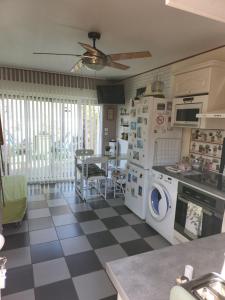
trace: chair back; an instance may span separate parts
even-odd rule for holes
[[[75,151],[75,155],[78,156],[90,156],[94,154],[94,150],[92,149],[79,149]]]
[[[107,177],[108,175],[108,157],[102,156],[101,157],[93,156],[94,157],[90,157],[85,160],[86,167],[86,171],[87,177],[89,174],[89,167],[93,168],[93,165],[97,167],[94,168],[98,168],[99,171],[100,169],[105,171],[105,173],[104,177]],[[97,174],[93,177],[104,176],[101,174],[97,175]],[[98,165],[101,165],[99,169]],[[91,178],[93,176],[92,174]]]

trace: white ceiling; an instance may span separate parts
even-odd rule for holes
[[[102,34],[102,38],[97,43],[97,47],[107,54],[121,52],[150,50],[153,56],[152,58],[122,61],[121,62],[132,67],[126,71],[116,70],[108,67],[99,72],[81,70],[80,75],[104,78],[112,78],[117,79],[127,77],[176,60],[225,44],[225,24],[165,6],[165,0],[46,0],[0,0],[0,39],[1,43],[0,54],[0,65],[11,66],[68,73],[71,67],[78,59],[71,57],[41,56],[33,55],[32,51],[53,52],[71,52],[81,54],[84,50],[76,43],[79,41],[89,43],[87,36],[89,30],[99,30]]]

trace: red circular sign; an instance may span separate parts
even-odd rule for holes
[[[156,119],[156,121],[158,125],[162,125],[164,122],[165,121],[164,116],[160,115],[158,115]]]

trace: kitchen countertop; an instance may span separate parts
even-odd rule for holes
[[[165,166],[153,166],[153,170],[154,170],[167,175],[171,177],[175,178],[184,183],[186,183],[194,187],[201,189],[206,192],[208,192],[225,200],[225,191],[224,193],[225,185],[225,178],[223,175],[223,191],[217,189],[210,186],[209,185],[194,181],[189,178],[188,178],[183,175],[191,174],[192,172],[180,173],[176,173],[166,170]],[[197,173],[195,170],[194,172]]]
[[[183,274],[185,265],[190,263],[194,268],[194,278],[196,278],[210,272],[220,272],[224,261],[225,241],[225,235],[224,233],[173,246],[171,246],[158,250],[156,250],[110,262],[106,264],[106,270],[117,291],[123,300],[168,300],[169,298],[171,288],[175,285],[175,281],[176,277]]]

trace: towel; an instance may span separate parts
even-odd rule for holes
[[[185,232],[194,239],[201,235],[202,231],[202,226],[203,212],[203,208],[191,202],[188,202],[187,215],[186,214]]]

